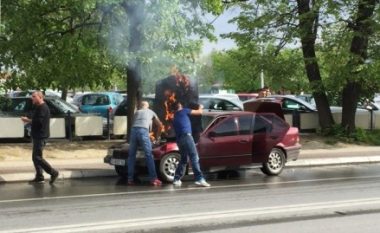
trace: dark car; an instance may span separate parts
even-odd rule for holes
[[[267,109],[261,107],[262,112],[246,112],[242,111],[230,112],[205,112],[202,116],[202,127],[203,129],[197,144],[202,170],[209,171],[214,171],[222,169],[230,170],[257,163],[262,165],[261,170],[268,175],[276,175],[280,174],[288,160],[296,160],[300,152],[299,136],[298,129],[290,126],[284,121],[282,112],[277,110],[278,115]],[[172,181],[180,158],[178,147],[174,141],[167,141],[160,144],[153,148],[153,153],[159,175],[165,181]],[[115,169],[120,176],[126,176],[127,167],[128,149],[129,145],[125,143],[120,145],[116,145],[109,148],[107,156],[104,158],[104,162],[115,166]],[[137,154],[136,166],[145,169],[145,157],[143,151],[139,150]],[[275,108],[280,109],[278,103]]]
[[[237,99],[237,100],[233,98],[220,95],[200,95],[199,98],[198,103],[203,105],[205,110],[208,111],[241,111],[243,110],[243,106],[241,101]]]
[[[280,103],[284,114],[290,114],[294,112],[295,111],[302,113],[312,112],[316,112],[317,111],[316,107],[305,101],[294,96],[290,95],[270,95],[272,96],[265,97],[244,101],[243,104],[248,103],[253,101],[262,102],[271,102],[275,101]]]
[[[74,134],[74,125],[76,116],[88,116],[88,114],[84,114],[80,112],[74,107],[70,104],[63,100],[57,97],[46,96],[44,99],[46,103],[49,108],[50,112],[52,118],[65,118],[66,130],[66,135],[68,136],[70,131]],[[3,104],[1,105],[1,114],[4,116],[19,117],[24,116],[31,117],[35,106],[34,106],[30,97],[14,97],[12,98],[6,98],[2,99]],[[26,130],[26,136],[28,136],[27,133],[27,127]],[[68,114],[70,111],[70,119]]]
[[[125,98],[119,105],[114,108],[113,113],[114,116],[126,116],[127,114],[127,99]],[[149,104],[149,108],[152,109],[153,109],[154,97],[152,96],[145,96],[142,98],[145,102],[146,100]]]

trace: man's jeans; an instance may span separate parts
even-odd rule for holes
[[[155,165],[152,153],[152,145],[149,136],[149,130],[145,128],[139,127],[132,127],[131,132],[130,143],[128,153],[128,179],[129,181],[133,181],[134,173],[134,169],[136,157],[137,147],[138,145],[142,146],[143,149],[146,157],[146,164],[148,169],[150,181],[152,181],[157,178],[156,172]]]
[[[45,139],[32,138],[33,143],[33,147],[32,158],[36,172],[36,178],[38,179],[42,179],[44,178],[42,169],[43,170],[49,174],[52,175],[56,173],[56,172],[50,165],[43,157],[43,148],[45,147],[46,143]]]
[[[188,157],[190,158],[192,169],[194,173],[195,180],[198,181],[204,179],[203,175],[200,169],[199,161],[199,157],[196,148],[194,140],[191,134],[182,134],[177,140],[177,144],[179,148],[181,156],[181,159],[175,172],[175,175],[174,180],[180,180],[186,167],[188,159]]]

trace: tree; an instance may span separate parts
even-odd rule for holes
[[[16,78],[11,83],[13,87],[40,88],[55,87],[66,90],[70,88],[85,87],[110,86],[110,78],[118,74],[127,79],[127,85],[130,102],[130,114],[134,110],[136,103],[141,97],[142,72],[147,64],[151,64],[165,56],[169,57],[166,64],[176,63],[185,67],[194,67],[197,54],[200,50],[200,40],[190,39],[196,35],[202,37],[215,38],[211,33],[212,26],[204,22],[200,16],[205,12],[220,13],[224,5],[218,0],[193,0],[187,1],[181,0],[114,0],[82,1],[66,0],[49,2],[41,1],[6,0],[3,4],[4,8],[5,35],[0,38],[5,43],[0,44],[1,69],[11,70]],[[128,120],[129,126],[132,121]]]
[[[348,129],[352,129],[352,125],[355,121],[355,113],[357,102],[361,94],[358,83],[363,84],[363,74],[371,69],[364,66],[365,56],[370,36],[375,32],[374,27],[378,27],[379,20],[373,20],[373,10],[377,5],[377,1],[344,0],[340,1],[325,0],[321,1],[308,0],[286,1],[273,1],[257,0],[242,5],[242,14],[234,20],[238,23],[240,32],[232,33],[227,36],[236,40],[240,47],[253,42],[257,44],[264,45],[268,43],[276,43],[278,52],[286,46],[293,43],[292,47],[299,46],[302,50],[306,73],[309,80],[310,86],[315,98],[322,130],[328,130],[332,126],[333,122],[326,93],[328,93],[325,83],[334,83],[334,88],[331,92],[342,89],[343,116],[341,124]],[[320,53],[325,49],[330,47],[329,54],[336,52],[339,57],[347,56],[336,61],[326,61],[331,63],[348,61],[343,67],[340,63],[339,70],[327,69],[319,64],[321,57],[327,57]],[[348,40],[340,40],[327,35],[326,31],[331,28],[337,29],[346,38],[352,37],[352,45],[350,50],[343,45]],[[356,20],[351,20],[346,17],[352,15],[353,9],[359,12]],[[352,91],[355,96],[349,96]],[[318,48],[321,52],[317,53]],[[348,28],[352,30],[344,30]]]

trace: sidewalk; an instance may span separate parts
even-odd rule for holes
[[[342,165],[366,163],[380,163],[380,147],[372,146],[373,147],[359,146],[349,146],[344,148],[314,149],[302,149],[300,156],[297,161],[289,161],[285,167],[325,166],[332,165]],[[49,163],[60,171],[60,175],[59,179],[67,179],[93,177],[116,176],[117,175],[112,166],[103,163],[103,158],[106,154],[106,150],[100,148],[96,156],[93,155],[88,158],[76,158],[70,157],[66,159],[61,157],[59,158],[47,158]],[[6,160],[0,161],[0,183],[9,182],[27,181],[34,178],[34,168],[30,156],[26,156],[19,160]]]

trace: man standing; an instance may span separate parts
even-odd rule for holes
[[[190,158],[191,162],[192,169],[194,173],[195,180],[195,184],[198,186],[209,187],[211,184],[207,183],[200,169],[199,158],[194,140],[192,136],[192,130],[191,126],[190,115],[201,115],[202,113],[203,106],[199,104],[199,108],[197,110],[193,110],[188,108],[183,108],[182,104],[178,102],[177,105],[177,110],[174,115],[173,124],[176,135],[176,140],[181,156],[181,158],[177,168],[176,169],[173,184],[177,186],[181,185],[181,179],[183,175],[183,172],[187,165],[188,157]]]
[[[58,177],[59,172],[51,167],[49,163],[43,158],[43,149],[46,144],[46,140],[50,135],[50,112],[48,107],[44,100],[43,92],[39,91],[32,92],[32,102],[34,106],[35,104],[35,109],[32,115],[32,118],[30,119],[26,117],[21,117],[21,120],[26,123],[31,123],[31,134],[33,145],[32,158],[36,172],[36,177],[30,182],[35,183],[44,183],[43,169],[47,173],[51,176],[49,184],[53,184]]]
[[[146,101],[141,101],[141,108],[135,112],[133,125],[132,125],[128,155],[128,185],[134,185],[134,169],[136,157],[137,147],[138,145],[142,146],[145,154],[147,167],[149,172],[150,184],[154,186],[160,186],[162,183],[157,177],[154,160],[152,153],[152,145],[150,140],[149,131],[150,126],[152,122],[156,125],[156,138],[159,138],[162,126],[161,122],[157,116],[153,111],[149,109],[149,103]]]

